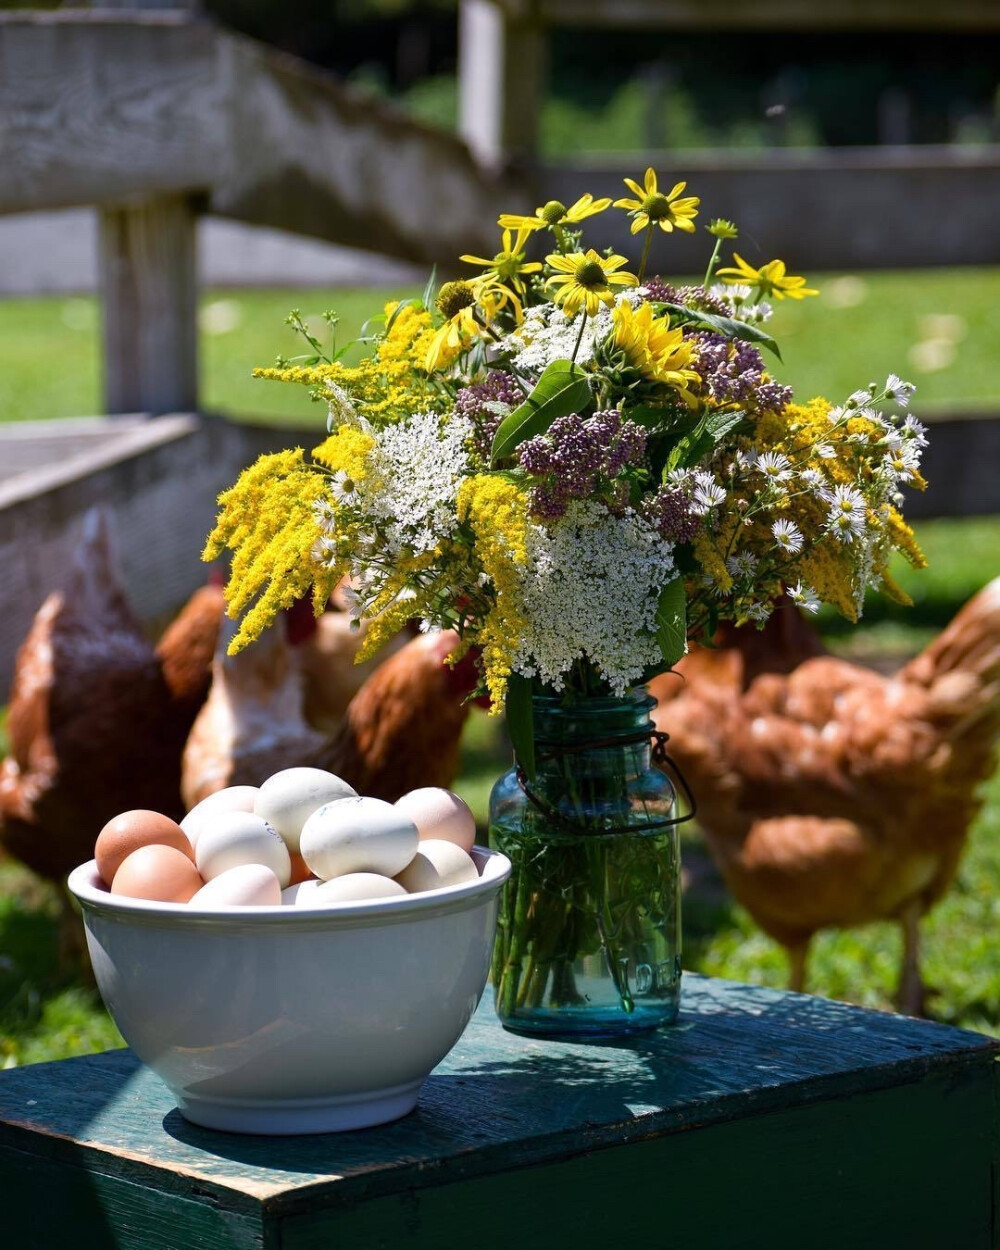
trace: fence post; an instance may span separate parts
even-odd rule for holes
[[[459,20],[459,131],[475,157],[484,165],[497,169],[507,166],[530,166],[536,157],[539,117],[544,90],[545,32],[529,18],[513,18],[488,0],[461,0]]]
[[[99,210],[99,262],[104,321],[105,406],[107,413],[193,411],[197,404],[197,302],[195,209],[189,197],[177,194]]]

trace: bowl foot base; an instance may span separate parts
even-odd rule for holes
[[[178,1100],[178,1109],[185,1119],[201,1127],[228,1132],[261,1135],[298,1135],[348,1131],[383,1124],[405,1116],[415,1108],[422,1081],[410,1084],[358,1095],[308,1099],[269,1100],[237,1099],[212,1099],[188,1096]]]

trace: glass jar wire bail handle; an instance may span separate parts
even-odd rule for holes
[[[673,827],[693,819],[697,813],[697,801],[680,767],[665,749],[670,736],[662,731],[654,731],[650,734],[645,731],[635,734],[594,739],[568,744],[557,744],[544,740],[535,740],[539,759],[551,759],[563,754],[572,754],[618,746],[643,744],[650,736],[653,740],[652,760],[672,781],[676,779],[685,798],[688,810],[680,815],[642,822],[642,828],[651,829]],[[519,760],[515,758],[517,780],[521,789],[531,804],[553,824],[570,832],[580,833],[580,826],[560,813],[532,790],[526,773]]]

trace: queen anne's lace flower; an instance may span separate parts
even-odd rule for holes
[[[517,672],[538,678],[558,691],[564,688],[566,676],[579,659],[588,658],[618,695],[640,679],[645,669],[662,661],[655,636],[658,593],[675,572],[671,544],[661,539],[653,527],[632,512],[616,517],[591,501],[573,501],[562,519],[548,527],[533,523],[528,530],[528,560],[521,576],[520,593],[527,628],[512,666]]]
[[[365,516],[379,521],[389,552],[400,552],[404,547],[418,554],[433,551],[443,539],[450,537],[457,527],[456,496],[463,477],[469,472],[469,454],[466,445],[473,431],[470,422],[455,416],[444,422],[436,412],[420,413],[380,430],[366,463],[367,473],[356,489],[358,506]]]

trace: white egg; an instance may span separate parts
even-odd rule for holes
[[[409,865],[401,872],[396,875],[396,879],[410,894],[473,881],[479,878],[478,869],[470,856],[461,848],[451,841],[428,839],[420,842],[418,851]]]
[[[260,864],[243,864],[224,871],[207,882],[191,899],[189,906],[211,908],[238,905],[242,906],[275,905],[281,903],[281,889],[278,878],[270,868]]]
[[[300,851],[309,869],[324,881],[350,873],[367,872],[394,877],[403,870],[416,853],[419,840],[417,827],[391,804],[375,798],[353,797],[326,804],[309,817],[302,829]]]
[[[314,901],[315,894],[322,883],[314,879],[309,879],[290,886],[281,891],[281,900],[283,905],[311,905]]]
[[[334,774],[321,769],[306,767],[297,767],[281,771],[268,778],[260,788],[253,810],[277,830],[291,851],[299,851],[301,829],[308,817],[324,804],[345,798],[356,797],[356,791],[346,782]]]
[[[358,872],[344,875],[322,883],[309,900],[309,905],[359,901],[398,896],[406,896],[408,890],[396,881],[383,875],[367,872]]]
[[[200,829],[206,820],[225,812],[234,811],[252,812],[258,791],[256,786],[240,785],[225,788],[208,796],[193,807],[180,823],[194,849],[197,845],[197,839]]]
[[[230,812],[218,815],[200,827],[195,855],[198,870],[207,882],[235,867],[250,864],[265,865],[275,873],[282,889],[290,883],[291,863],[289,852],[280,835],[268,822],[253,813],[241,812]]]
[[[475,841],[476,827],[474,815],[466,802],[453,792],[437,787],[424,787],[409,792],[396,801],[395,806],[416,824],[421,840],[430,839],[450,841],[467,852],[471,851]]]

